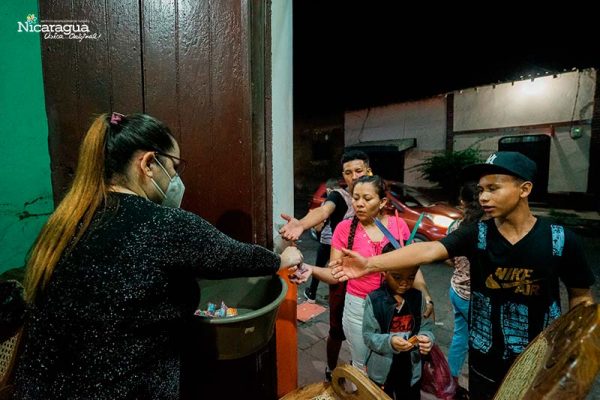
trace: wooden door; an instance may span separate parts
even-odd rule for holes
[[[270,78],[266,70],[269,45],[268,24],[265,0],[248,1],[198,0],[89,0],[74,2],[51,0],[40,2],[40,20],[87,20],[91,31],[101,34],[97,40],[42,39],[42,53],[52,175],[55,202],[61,199],[72,180],[80,141],[94,115],[114,111],[123,113],[144,112],[159,118],[169,126],[180,143],[183,158],[188,159],[188,167],[182,178],[187,188],[182,207],[200,215],[235,238],[268,246],[272,245],[271,228],[270,128],[265,122],[265,101],[269,98]]]

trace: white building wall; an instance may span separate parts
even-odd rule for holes
[[[292,68],[292,0],[279,0],[271,3],[272,95],[272,162],[273,230],[274,245],[276,249],[281,243],[281,237],[277,234],[282,222],[281,213],[293,214],[294,208],[293,143],[293,104],[292,97],[293,93]]]
[[[551,139],[548,192],[587,192],[591,132],[591,122],[596,81],[596,71],[591,69],[579,72],[575,71],[558,75],[516,82],[459,91],[455,93],[454,128],[454,149],[460,150],[470,147],[479,148],[485,154],[498,150],[498,142],[502,137],[523,134],[549,134]],[[575,139],[570,136],[572,127],[580,127],[583,131],[582,137]],[[494,131],[495,128],[514,128],[514,132]],[[485,132],[467,132],[475,130],[490,130]],[[550,124],[563,124],[552,129]],[[526,129],[519,130],[518,126],[530,126]],[[537,129],[531,125],[547,125]]]
[[[557,75],[462,90],[454,92],[454,150],[476,147],[486,154],[497,150],[499,138],[521,134],[551,134],[551,146],[548,191],[552,193],[561,192],[587,192],[592,112],[597,75],[594,68],[582,71],[574,71]],[[445,150],[446,126],[446,99],[442,96],[429,99],[347,112],[345,116],[345,146],[365,141],[416,138],[418,146],[405,152],[405,183],[417,186],[430,186],[430,182],[425,181],[415,167],[436,151]],[[583,129],[582,137],[575,139],[570,136],[571,129],[577,126]]]
[[[361,142],[377,140],[409,139],[417,138],[417,147],[406,152],[405,163],[405,183],[416,186],[431,186],[432,184],[422,178],[414,167],[436,151],[445,150],[446,126],[446,102],[443,96],[407,103],[403,103],[355,111],[345,112],[345,145],[347,146]]]
[[[554,76],[549,76],[527,80],[480,87],[458,91],[454,93],[454,132],[556,123],[576,120],[591,119],[592,115],[596,74],[592,68],[581,72],[575,71]]]
[[[581,126],[583,133],[582,137],[578,139],[572,139],[570,135],[570,127],[557,128],[554,136],[552,137],[550,158],[548,191],[551,193],[562,192],[586,192],[588,184],[589,164],[589,157],[591,138],[591,125]]]
[[[590,125],[579,125],[583,130],[583,136],[578,139],[571,139],[570,134],[570,127],[557,127],[551,136],[549,174],[548,193],[571,192],[586,192],[588,183],[589,153],[591,138],[591,132]],[[458,134],[454,136],[454,150],[461,150],[471,147],[479,148],[484,156],[498,150],[498,143],[501,138],[509,135],[504,132],[490,131],[490,132],[471,134]],[[548,134],[548,128],[543,128],[538,130],[528,130],[527,134],[531,135],[542,134]]]

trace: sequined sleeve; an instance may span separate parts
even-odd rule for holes
[[[173,211],[180,211],[177,219],[179,222],[173,224],[173,244],[177,250],[173,253],[181,265],[191,267],[195,275],[202,277],[213,277],[224,278],[236,276],[258,276],[276,273],[279,268],[280,260],[278,255],[260,246],[241,242],[228,236],[197,215],[179,210]]]

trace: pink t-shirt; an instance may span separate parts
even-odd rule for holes
[[[381,254],[384,247],[389,243],[388,239],[384,236],[380,242],[372,242],[360,222],[357,227],[352,250],[356,251],[363,256],[369,257]],[[382,273],[371,273],[359,278],[349,280],[347,284],[347,292],[358,297],[364,298],[371,292],[379,288],[382,281]],[[339,223],[334,231],[331,246],[336,249],[340,250],[347,247],[352,219],[347,219]],[[401,218],[397,218],[394,216],[388,216],[386,226],[395,238],[398,239],[400,233],[403,242],[409,238],[410,232],[406,222]]]

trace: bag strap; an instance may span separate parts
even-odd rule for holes
[[[404,245],[404,243],[402,233],[400,227],[400,218],[398,214],[398,210],[396,207],[395,209],[396,226],[397,232],[397,236],[401,246],[402,248]]]
[[[426,214],[422,212],[417,220],[417,221],[414,226],[409,238],[406,242],[407,245],[412,243],[416,235],[418,229],[425,215]]]
[[[565,243],[565,234],[563,226],[551,224],[552,240],[552,255],[561,257],[562,255]]]
[[[374,221],[376,225],[392,245],[395,249],[401,248],[401,244],[395,239],[391,233],[379,219],[375,218],[374,217]]]
[[[478,224],[478,249],[483,250],[485,250],[487,246],[487,226],[484,221],[479,221]]]

